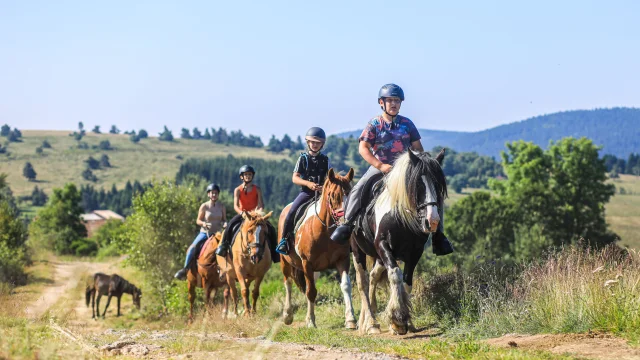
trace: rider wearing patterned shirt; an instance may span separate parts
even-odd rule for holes
[[[347,243],[353,229],[353,223],[360,209],[362,192],[369,179],[390,172],[395,159],[410,148],[415,151],[424,151],[421,141],[421,137],[412,121],[405,117],[398,115],[401,105],[405,98],[403,90],[396,84],[385,84],[380,90],[378,96],[378,102],[384,113],[370,120],[359,138],[359,153],[371,166],[354,187],[349,194],[345,216],[345,223],[337,228],[331,235],[331,239],[339,243]]]

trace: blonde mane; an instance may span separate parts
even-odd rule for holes
[[[395,217],[408,228],[416,232],[421,232],[416,209],[415,199],[411,198],[408,193],[407,180],[407,172],[409,171],[411,164],[408,151],[396,159],[392,169],[385,177],[385,189],[377,199],[376,206],[381,206],[387,201],[391,207],[391,214]]]

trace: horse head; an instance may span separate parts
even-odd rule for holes
[[[267,220],[272,216],[273,212],[270,212],[264,216],[262,212],[251,211],[253,212],[245,212],[243,215],[244,220],[241,231],[243,237],[246,241],[249,247],[249,254],[250,260],[254,265],[260,262],[264,254],[268,228],[267,225]]]
[[[328,175],[323,186],[322,201],[326,201],[327,206],[330,213],[335,222],[340,218],[344,216],[344,202],[352,187],[351,183],[354,176],[354,171],[352,167],[345,177],[336,173],[333,168],[329,169]]]
[[[141,290],[135,287],[134,288],[132,295],[134,306],[139,310],[141,306],[141,302],[142,292]]]

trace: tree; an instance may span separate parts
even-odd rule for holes
[[[161,133],[159,133],[159,140],[162,141],[173,141],[174,139],[174,138],[171,131],[169,130],[168,130],[167,126],[164,126],[164,131]]]
[[[8,137],[11,130],[10,126],[8,124],[4,124],[0,129],[0,136],[7,137]]]
[[[90,168],[86,168],[81,174],[83,178],[84,179],[88,181],[95,182],[98,180],[97,178]]]
[[[196,228],[193,222],[193,217],[199,206],[199,193],[190,187],[177,185],[170,182],[155,183],[141,195],[134,198],[133,203],[133,212],[126,221],[126,235],[119,238],[119,246],[123,253],[129,254],[127,262],[149,275],[152,288],[158,291],[162,300],[167,301],[166,296],[173,278],[173,274],[182,264],[188,243],[187,239],[192,238]]]
[[[36,154],[41,155],[43,153],[43,149],[40,145],[40,147],[38,147],[35,149],[36,153]]]
[[[34,181],[36,178],[37,174],[34,169],[31,163],[30,162],[26,162],[25,166],[23,168],[23,176],[29,180],[27,181]]]
[[[80,194],[74,184],[69,183],[62,189],[58,188],[54,189],[51,198],[45,207],[38,212],[38,216],[31,223],[29,227],[29,237],[33,239],[37,245],[46,248],[50,248],[59,254],[69,254],[73,252],[71,246],[74,241],[87,236],[86,229],[82,221],[81,216],[83,210],[80,206]]]
[[[272,135],[272,136],[267,147],[267,150],[271,152],[281,152],[283,149],[281,142],[274,136],[276,135]]]
[[[113,149],[110,144],[109,140],[102,140],[99,144],[98,148],[102,150],[113,150]]]
[[[144,139],[148,137],[148,134],[146,130],[142,129],[140,129],[138,133],[138,137],[141,139]]]
[[[283,149],[291,149],[293,145],[293,143],[291,139],[288,134],[285,134],[282,139],[281,141],[281,145]]]
[[[29,259],[26,250],[26,246],[27,234],[24,222],[19,217],[19,212],[15,204],[15,200],[10,189],[6,183],[6,174],[0,174],[0,282],[5,286],[11,287],[17,285],[22,285],[26,283],[27,278],[24,268]]]
[[[134,133],[129,136],[129,140],[133,143],[138,143],[140,141],[140,137]]]
[[[111,167],[111,166],[108,155],[106,154],[102,154],[100,161],[100,167],[106,168]]]
[[[111,134],[119,134],[120,132],[120,130],[115,126],[117,125],[112,125],[112,126],[109,132]]]
[[[31,194],[31,198],[32,206],[41,206],[45,205],[48,199],[48,198],[44,190],[38,188],[38,186],[35,186]]]
[[[211,140],[211,135],[209,131],[209,128],[207,128],[206,127],[205,132],[203,136],[203,139],[207,140]]]
[[[192,139],[192,137],[188,129],[186,128],[182,128],[180,137],[184,139]]]
[[[9,142],[20,142],[20,139],[22,135],[20,131],[16,128],[15,128],[8,134],[8,138]]]
[[[200,131],[199,131],[197,127],[195,127],[192,132],[192,138],[197,140],[202,139],[202,135]]]
[[[89,169],[99,169],[100,167],[100,162],[91,156],[84,162],[86,162]]]
[[[46,138],[44,141],[43,139],[43,143],[42,141],[41,147],[45,149],[49,149],[53,147],[51,145]]]
[[[79,122],[78,125],[79,133],[83,135],[85,134],[84,125],[82,122]]]
[[[101,134],[100,127],[101,126],[97,125],[93,128],[92,132],[96,134]]]

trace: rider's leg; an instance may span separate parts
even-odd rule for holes
[[[226,228],[223,234],[221,242],[216,250],[216,254],[223,257],[227,255],[229,248],[231,240],[231,236],[233,236],[234,231],[237,225],[241,223],[243,219],[241,214],[238,214],[231,219],[228,223]]]
[[[360,209],[362,200],[361,197],[366,185],[372,177],[382,174],[380,170],[372,166],[365,172],[365,173],[352,189],[349,194],[346,211],[345,212],[345,223],[336,229],[331,236],[331,239],[339,243],[346,243],[350,236],[353,229],[353,221],[355,220],[356,216]]]
[[[200,232],[189,247],[187,251],[186,261],[185,259],[184,267],[177,272],[174,277],[181,280],[185,279],[189,267],[191,263],[195,257],[195,252],[198,245],[201,241],[205,241],[208,237],[207,233],[203,232]]]
[[[290,237],[294,227],[294,222],[296,213],[299,208],[313,197],[312,193],[308,193],[304,191],[301,191],[293,202],[285,219],[283,230],[283,236],[278,245],[276,249],[277,252],[284,255],[288,254],[288,250],[289,246],[288,241]]]

